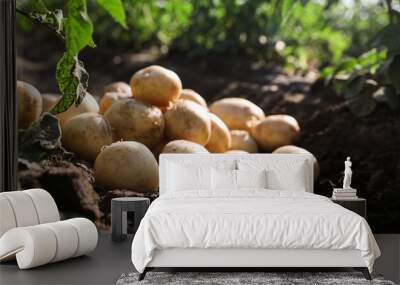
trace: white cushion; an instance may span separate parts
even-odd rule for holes
[[[261,170],[242,170],[238,169],[240,170],[236,170],[236,175],[237,187],[238,189],[245,188],[266,188],[268,187],[267,182],[267,172],[265,169]]]
[[[306,160],[292,160],[290,156],[286,154],[287,158],[281,157],[277,160],[265,160],[261,159],[243,160],[242,159],[238,160],[238,170],[253,170],[267,169],[267,188],[274,190],[301,191],[307,191],[310,185],[312,177],[310,162]]]
[[[211,167],[191,166],[190,167],[174,163],[170,163],[168,171],[168,177],[167,188],[170,191],[184,191],[196,189],[196,190],[207,189],[211,189]]]
[[[10,202],[4,196],[0,194],[0,237],[6,232],[11,229],[17,227],[16,222],[12,207],[11,206]]]
[[[232,191],[237,189],[236,176],[236,170],[226,169],[220,169],[212,168],[212,189],[215,190],[225,190]]]
[[[14,214],[17,227],[21,227],[35,225],[39,223],[38,215],[32,200],[30,196],[22,191],[15,191],[11,192],[4,192],[0,194],[8,200],[10,204]]]
[[[46,191],[42,189],[28,189],[21,192],[28,194],[32,200],[39,220],[39,224],[55,222],[60,220],[59,213],[55,202],[51,195]]]
[[[0,239],[0,261],[8,260],[11,257],[15,256],[20,269],[27,269],[43,265],[47,263],[59,261],[65,259],[82,255],[94,250],[97,244],[98,239],[98,235],[96,227],[90,220],[82,218],[78,218],[58,222],[25,227],[20,227],[14,228],[6,232]]]

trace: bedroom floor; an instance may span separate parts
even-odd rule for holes
[[[118,243],[112,242],[109,235],[102,233],[99,237],[99,243],[96,251],[87,256],[69,260],[29,270],[19,270],[14,262],[6,263],[0,265],[0,284],[4,285],[29,284],[115,284],[121,274],[125,272],[130,272],[135,271],[130,260],[130,249],[132,237],[124,242]],[[393,281],[396,283],[400,283],[400,235],[375,235],[382,252],[382,256],[376,262],[375,269],[376,273],[384,274],[385,278]]]

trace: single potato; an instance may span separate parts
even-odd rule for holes
[[[120,100],[128,98],[131,98],[132,96],[126,93],[118,92],[106,92],[100,100],[99,105],[99,112],[100,114],[104,114],[109,108],[112,104]]]
[[[76,107],[74,103],[68,110],[62,113],[57,114],[56,116],[59,120],[60,125],[62,128],[66,121],[77,115],[84,113],[98,113],[99,111],[99,107],[97,102],[91,94],[87,93],[86,94],[84,98],[78,107]]]
[[[112,92],[123,93],[127,95],[127,97],[132,97],[132,91],[130,85],[124,82],[120,81],[119,82],[115,82],[107,85],[104,87],[104,93],[102,94],[105,94],[109,92]]]
[[[207,109],[207,104],[204,98],[199,94],[193,90],[191,89],[182,89],[179,99],[185,100],[189,100],[200,105],[201,106]]]
[[[225,123],[215,115],[211,113],[209,113],[209,114],[211,121],[211,136],[209,141],[206,146],[206,147],[210,152],[215,153],[223,153],[230,149],[231,145],[231,135],[229,130]]]
[[[108,146],[103,147],[100,153],[97,157],[94,164],[94,174],[96,183],[110,190],[113,189],[125,189],[137,192],[157,192],[159,183],[158,165],[156,160],[152,153],[146,146],[140,143],[132,141],[126,141],[124,142],[116,142]]]
[[[312,155],[313,159],[314,171],[313,169],[314,175],[314,179],[316,179],[318,178],[320,173],[320,169],[318,161],[314,155],[312,153],[305,149],[297,146],[291,145],[287,145],[278,148],[273,151],[274,154],[308,154]]]
[[[42,112],[42,97],[39,91],[32,85],[26,82],[21,81],[17,81],[16,88],[16,92],[18,103],[18,128],[22,129],[26,129],[30,127],[34,122],[38,121],[39,118]]]
[[[103,146],[109,145],[113,143],[114,139],[113,131],[109,122],[100,115],[95,113],[85,113],[76,116],[67,121],[64,125],[62,132],[62,145],[68,150],[75,153],[88,160],[94,161],[101,150]]]
[[[192,141],[204,146],[207,144],[211,136],[211,122],[209,114],[204,108],[193,102],[185,100],[178,100],[172,104],[172,106],[167,109],[164,114],[165,122],[165,134],[167,139],[174,140],[182,139]]]
[[[182,84],[180,79],[176,73],[171,70],[155,65],[153,65],[140,70],[133,75],[130,81],[133,97],[141,101],[157,106],[168,106],[169,102],[176,100],[180,96],[182,88]]]
[[[47,94],[42,94],[42,113],[49,112],[50,112],[52,108],[53,108],[61,97],[59,94],[45,93]]]
[[[258,147],[255,141],[247,131],[243,130],[232,130],[230,131],[231,137],[231,148],[232,152],[234,150],[238,151],[238,150],[247,152],[248,153],[257,153],[258,151]]]
[[[163,115],[160,109],[143,102],[133,99],[126,99],[116,102],[108,109],[104,115],[104,118],[108,120],[115,131],[117,138],[126,141],[136,141],[142,143],[150,148],[154,147],[159,141],[163,135],[164,129],[164,120]]]
[[[267,117],[255,125],[251,130],[251,134],[256,141],[259,146],[265,151],[272,151],[281,146],[293,144],[298,137],[300,132],[300,128],[297,121],[294,117],[287,115],[272,115]]]
[[[203,146],[193,142],[185,140],[174,140],[165,145],[161,153],[209,153],[207,149]]]
[[[263,119],[265,115],[262,109],[253,103],[248,100],[241,98],[226,98],[215,101],[210,107],[210,111],[219,117],[231,130],[236,129],[249,131],[254,124]]]

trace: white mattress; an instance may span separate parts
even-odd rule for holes
[[[354,213],[332,202],[326,197],[304,192],[250,189],[227,197],[212,197],[205,196],[199,197],[196,190],[179,193],[166,193],[154,201],[143,219],[134,238],[132,246],[132,262],[138,271],[142,272],[153,258],[155,250],[174,248],[196,248],[200,249],[215,248],[279,249],[314,249],[359,250],[366,266],[372,271],[374,260],[381,254],[366,220]]]

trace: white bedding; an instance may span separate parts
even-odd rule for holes
[[[295,191],[270,191],[263,189],[248,189],[232,192],[228,190],[219,192],[220,197],[210,196],[203,192],[201,197],[196,190],[176,193],[166,193],[152,203],[141,223],[134,238],[132,246],[132,261],[136,269],[141,273],[152,258],[155,249],[176,248],[259,248],[320,249],[358,249],[371,273],[374,261],[381,254],[367,222],[360,216],[332,202],[328,198],[310,193]]]

